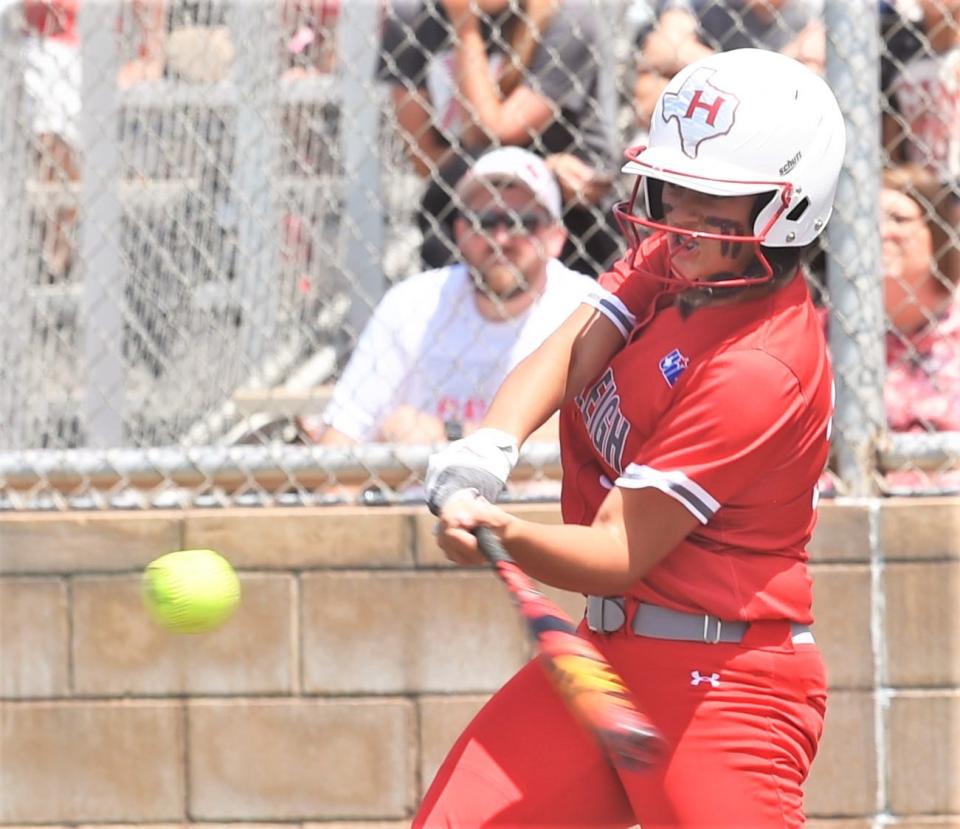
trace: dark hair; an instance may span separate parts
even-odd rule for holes
[[[761,250],[773,270],[773,281],[793,274],[799,266],[807,260],[812,252],[816,250],[818,244],[816,240],[804,246],[780,247],[761,245]],[[776,195],[776,190],[765,193],[759,194],[751,212],[749,221],[752,228],[755,224],[757,219],[762,211]]]

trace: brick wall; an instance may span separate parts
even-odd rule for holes
[[[404,826],[451,741],[479,705],[522,661],[529,648],[502,588],[487,572],[449,568],[431,542],[431,517],[416,509],[328,509],[11,515],[0,517],[0,825],[244,823],[299,825],[313,829],[383,829]],[[808,788],[808,812],[816,829],[867,829],[876,815],[900,829],[960,829],[960,498],[824,504],[812,554],[816,593],[816,633],[827,660],[833,689],[824,740]],[[140,607],[138,574],[149,560],[165,551],[193,547],[217,548],[239,568],[245,597],[234,619],[213,634],[179,638],[156,627]],[[522,509],[541,520],[557,521],[555,508]],[[580,597],[555,594],[572,613],[583,607]]]

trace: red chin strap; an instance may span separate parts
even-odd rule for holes
[[[634,210],[644,178],[639,175],[635,182],[630,200],[616,203],[613,208],[614,215],[622,232],[628,241],[631,252],[631,265],[635,266],[640,244],[648,234],[644,233],[641,228],[657,232],[674,234],[691,238],[722,241],[753,246],[756,260],[763,272],[755,276],[744,275],[734,278],[707,278],[690,280],[680,275],[673,266],[673,254],[668,252],[669,273],[664,275],[654,274],[644,271],[645,275],[680,289],[695,288],[739,288],[767,283],[774,278],[773,268],[762,250],[762,246],[770,230],[787,209],[792,191],[791,184],[784,182],[770,182],[770,189],[779,191],[781,205],[757,235],[737,235],[688,230],[648,219],[636,214]],[[626,152],[627,159],[641,163],[640,157],[645,147],[635,147]],[[691,178],[691,185],[695,185],[698,180],[709,180]]]

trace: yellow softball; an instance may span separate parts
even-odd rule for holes
[[[225,558],[211,550],[199,549],[172,552],[159,557],[148,565],[143,573],[142,588],[144,603],[150,614],[160,625],[175,633],[202,633],[218,627],[230,617],[239,603],[241,593],[239,581],[233,568]]]

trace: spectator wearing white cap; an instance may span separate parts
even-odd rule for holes
[[[559,185],[543,159],[519,147],[507,147],[485,153],[458,184],[457,195],[465,207],[453,226],[460,262],[417,274],[392,287],[377,306],[348,363],[320,423],[302,422],[306,436],[327,445],[373,442],[431,443],[468,432],[481,420],[496,389],[509,371],[555,330],[596,286],[591,278],[565,268],[557,259],[567,237],[561,221],[562,201]]]

